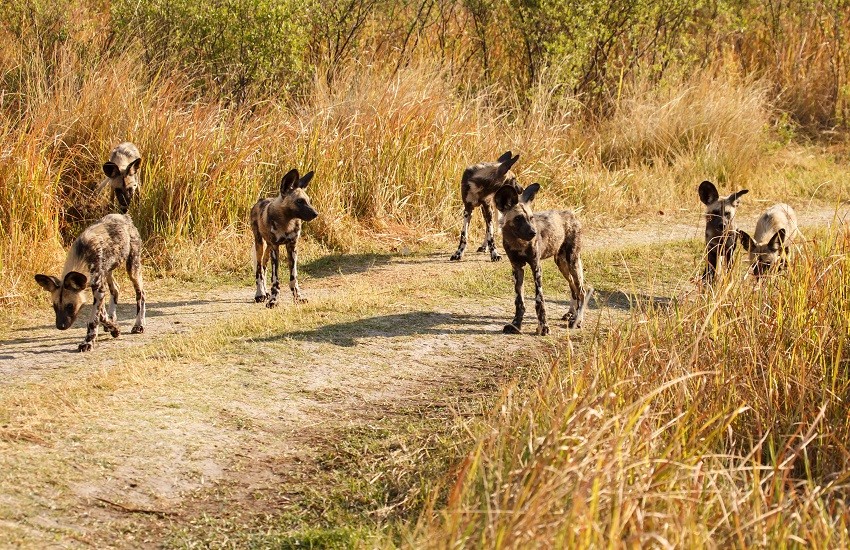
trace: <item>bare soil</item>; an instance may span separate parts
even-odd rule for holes
[[[564,322],[552,321],[553,335],[547,338],[534,337],[533,306],[528,309],[524,336],[508,337],[500,330],[513,314],[510,293],[491,299],[473,299],[432,290],[458,277],[483,281],[510,279],[508,262],[492,264],[486,254],[469,253],[463,262],[448,262],[449,248],[444,254],[427,256],[371,256],[303,269],[302,288],[311,302],[303,308],[286,301],[273,313],[253,302],[253,285],[202,290],[155,282],[149,285],[148,324],[143,335],[100,336],[94,351],[83,355],[75,351],[85,329],[55,330],[49,309],[31,312],[32,322],[12,330],[0,344],[0,544],[29,547],[120,546],[157,546],[174,541],[174,531],[199,529],[205,518],[233,519],[249,525],[288,511],[298,514],[318,467],[339,446],[339,436],[354,427],[368,430],[388,419],[415,423],[425,409],[452,408],[493,393],[500,378],[513,376],[515,363],[535,361],[553,347],[555,339],[582,340],[581,331],[569,331]],[[688,223],[659,214],[657,222],[588,232],[584,248],[589,251],[701,237],[700,218]],[[627,313],[627,304],[597,296],[584,325],[597,327]],[[824,225],[834,220],[834,210],[810,208],[798,211],[806,225]],[[559,319],[566,305],[564,285],[548,291],[549,319]],[[239,321],[265,314],[270,326],[257,336],[240,334]],[[122,304],[118,318],[129,329],[135,305]],[[740,216],[741,227],[754,227],[755,216]],[[208,337],[224,325],[235,327],[223,336]],[[274,328],[285,319],[297,328]],[[349,306],[346,295],[361,298]],[[301,315],[310,321],[298,328]]]

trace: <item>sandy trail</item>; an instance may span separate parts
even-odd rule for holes
[[[281,485],[291,485],[337,430],[410,408],[434,406],[467,390],[472,396],[496,376],[505,359],[522,351],[527,358],[548,348],[547,340],[529,335],[534,329],[533,306],[526,315],[526,335],[508,339],[499,332],[513,311],[510,296],[488,302],[447,295],[435,301],[429,289],[434,282],[460,277],[510,277],[507,262],[492,264],[484,254],[469,253],[463,262],[447,262],[448,253],[423,257],[379,257],[305,277],[301,286],[316,307],[355,292],[370,296],[367,314],[327,312],[327,321],[302,330],[273,330],[264,336],[235,338],[212,355],[185,362],[170,360],[167,371],[124,372],[123,356],[135,350],[154,349],[163,335],[189,341],[211,327],[265,310],[254,302],[252,285],[194,292],[190,289],[150,295],[147,330],[143,335],[122,334],[116,341],[102,335],[92,353],[75,352],[84,330],[56,331],[46,310],[33,315],[35,321],[0,341],[0,415],[8,402],[11,411],[27,408],[14,400],[21,391],[36,398],[90,385],[94,372],[109,372],[108,387],[89,400],[62,408],[47,433],[29,431],[25,413],[0,428],[0,498],[0,543],[40,547],[58,540],[62,546],[91,543],[121,546],[154,543],[177,522],[228,513],[236,501],[246,514],[273,513],[298,503],[298,497],[281,493]],[[697,238],[703,233],[698,218],[691,224],[660,218],[656,224],[588,231],[585,249],[597,250]],[[598,300],[588,313],[587,324],[623,314],[628,305]],[[825,225],[836,217],[831,209],[800,210],[805,225]],[[549,319],[559,319],[565,303],[563,287],[549,293]],[[582,338],[560,321],[551,321],[555,337]],[[129,329],[135,306],[124,304],[119,311],[123,329]],[[285,299],[276,315],[298,315],[298,310]],[[753,227],[756,216],[741,216],[740,226]]]

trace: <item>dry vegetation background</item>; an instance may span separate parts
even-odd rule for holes
[[[850,10],[846,1],[836,1],[564,2],[405,0],[230,0],[222,2],[164,1],[25,0],[0,6],[0,285],[6,302],[21,303],[34,289],[30,273],[56,267],[62,246],[107,210],[106,197],[94,196],[102,162],[117,141],[134,140],[145,156],[142,197],[132,212],[147,243],[147,263],[161,273],[189,276],[196,271],[243,271],[247,210],[259,195],[271,193],[288,166],[314,169],[318,175],[310,191],[322,216],[307,229],[324,248],[343,252],[454,239],[460,212],[458,180],[464,166],[512,149],[521,153],[521,181],[542,181],[544,203],[580,207],[589,222],[652,214],[658,210],[695,204],[693,186],[708,177],[725,188],[746,186],[761,195],[839,198],[845,183],[846,134],[850,111],[848,72]]]
[[[519,179],[542,182],[541,204],[577,207],[589,227],[653,218],[659,211],[691,218],[700,211],[695,190],[701,179],[714,179],[722,190],[749,187],[752,197],[833,204],[847,200],[850,183],[850,2],[843,0],[560,1],[491,0],[174,0],[24,0],[0,5],[0,294],[5,305],[26,306],[36,292],[32,273],[56,270],[75,233],[107,211],[106,196],[94,196],[103,160],[118,141],[133,140],[144,154],[141,199],[130,209],[146,241],[146,264],[154,274],[190,278],[208,272],[247,274],[247,210],[260,195],[273,193],[282,174],[291,166],[317,171],[309,190],[321,217],[306,226],[316,250],[355,251],[454,244],[460,215],[459,179],[464,166],[512,150],[520,153]],[[536,389],[507,388],[497,414],[460,431],[461,461],[404,539],[414,545],[511,547],[556,541],[582,546],[622,539],[630,544],[847,546],[848,435],[849,236],[823,235],[785,279],[772,282],[764,293],[726,283],[681,306],[637,311],[619,330],[595,339],[589,354],[559,356]]]

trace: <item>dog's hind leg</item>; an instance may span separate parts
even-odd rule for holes
[[[458,261],[462,259],[467,244],[468,232],[473,210],[474,207],[467,202],[464,207],[463,222],[460,238],[459,246],[456,252],[450,258],[451,261]]]

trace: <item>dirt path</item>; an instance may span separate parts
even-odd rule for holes
[[[521,348],[526,361],[550,346],[550,340],[527,335],[507,339],[499,331],[512,312],[507,264],[493,264],[474,251],[461,263],[445,262],[447,255],[401,257],[372,256],[305,266],[302,286],[312,302],[304,307],[285,304],[273,312],[253,303],[251,286],[197,291],[151,286],[147,333],[100,340],[92,354],[75,352],[82,328],[59,333],[48,322],[47,311],[32,315],[36,322],[16,330],[0,346],[0,545],[46,546],[158,544],[176,523],[233,512],[234,503],[248,516],[276,513],[298,499],[287,490],[310,483],[298,477],[334,444],[335,432],[404,410],[437,406],[484,390]],[[588,233],[585,249],[596,250],[697,237],[702,233],[697,218],[693,224],[661,221],[650,228],[623,227]],[[588,312],[587,325],[624,314],[623,304],[600,301]],[[565,304],[563,285],[549,292],[549,318],[559,319]],[[801,211],[801,218],[819,225],[834,218],[832,210]],[[552,338],[582,339],[556,320]],[[132,319],[134,311],[123,305],[118,319]],[[534,331],[533,311],[530,307],[525,332]],[[741,226],[752,227],[754,219],[742,218]]]

